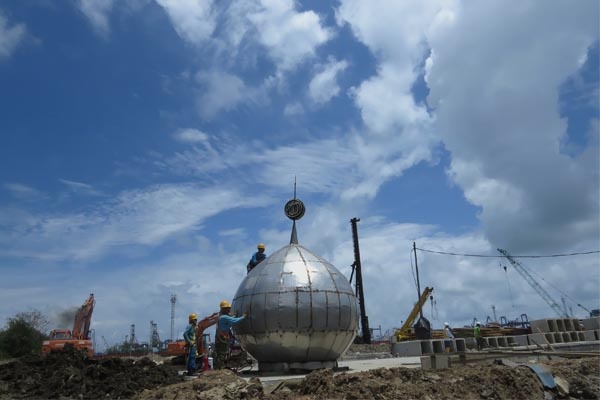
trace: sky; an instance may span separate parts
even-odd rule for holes
[[[39,310],[51,321],[47,329],[71,326],[61,321],[93,292],[97,301],[92,322],[98,349],[124,341],[134,323],[138,340],[147,342],[153,320],[162,340],[171,338],[171,295],[176,295],[174,337],[180,337],[191,311],[208,317],[223,299],[231,300],[246,274],[246,264],[259,242],[265,243],[268,255],[289,244],[292,222],[282,213],[285,203],[296,195],[307,207],[297,226],[299,243],[327,260],[349,278],[354,257],[350,219],[357,217],[366,312],[375,337],[402,325],[417,299],[412,248],[416,242],[420,285],[434,287],[433,298],[422,309],[434,328],[470,325],[474,318],[534,319],[558,317],[543,298],[496,249],[515,255],[554,255],[589,253],[562,257],[517,258],[552,299],[580,319],[588,309],[600,308],[599,4],[596,0],[543,1],[377,0],[300,1],[284,0],[22,0],[0,3],[0,324],[18,313]]]

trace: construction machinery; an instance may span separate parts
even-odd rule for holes
[[[73,348],[85,351],[88,357],[92,357],[94,354],[93,343],[90,337],[90,329],[92,313],[95,305],[95,300],[92,292],[89,297],[77,311],[74,318],[73,326],[71,330],[65,329],[56,329],[51,331],[49,339],[42,342],[42,355],[46,355],[53,351],[61,351],[66,347],[72,346]]]
[[[557,314],[561,318],[568,318],[568,314],[564,311],[545,289],[537,282],[529,272],[525,266],[516,260],[505,250],[498,248],[497,251],[501,253],[512,265],[516,270],[527,282],[543,299]]]
[[[398,341],[410,340],[414,339],[415,335],[414,329],[412,326],[415,321],[419,315],[419,311],[425,303],[434,289],[426,286],[418,301],[414,306],[407,318],[404,322],[402,326],[396,331],[394,335]]]

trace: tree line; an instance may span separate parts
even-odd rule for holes
[[[47,338],[47,329],[49,322],[38,309],[27,312],[22,312],[17,314],[13,317],[7,319],[6,325],[0,331],[0,358],[14,358],[29,355],[37,355],[41,353],[42,342]]]

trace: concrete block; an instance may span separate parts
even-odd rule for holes
[[[530,321],[530,326],[532,330],[532,333],[538,333],[541,331],[542,333],[549,332],[550,332],[550,328],[547,319],[541,319],[543,320],[538,320]]]
[[[497,337],[497,346],[500,347],[508,347],[508,341],[506,337]]]
[[[433,349],[430,340],[421,340],[420,343],[421,348],[421,352],[423,355],[428,354],[433,354]]]
[[[551,343],[549,344],[555,343],[555,340],[554,333],[544,333],[544,336],[546,343]]]
[[[600,329],[593,330],[595,331],[596,340],[600,340]]]
[[[565,320],[563,319],[555,319],[557,327],[557,332],[564,332],[566,331]]]
[[[518,346],[525,346],[529,345],[528,336],[529,335],[519,335],[517,336],[513,336],[511,337],[514,342]]]
[[[595,331],[591,330],[587,330],[582,332],[584,336],[584,340],[587,341],[593,341],[597,340],[596,338]]]
[[[579,319],[573,318],[572,321],[573,326],[575,331],[583,331],[583,327],[582,327],[580,322]]]
[[[442,340],[431,340],[431,344],[433,349],[433,353],[444,353],[444,341]]]
[[[432,370],[441,369],[445,369],[449,368],[449,357],[442,355],[432,355],[428,356],[421,356],[421,361],[422,369],[427,370],[434,369]]]
[[[554,343],[561,343],[563,342],[562,337],[562,333],[560,332],[555,332],[552,334],[554,338]]]
[[[573,320],[569,318],[570,319],[564,319],[563,322],[564,320],[565,331],[569,332],[571,331],[575,331],[575,329],[573,325]]]
[[[465,339],[461,338],[456,338],[455,341],[456,351],[458,352],[462,352],[466,351],[466,346]]]
[[[422,355],[421,349],[421,345],[420,341],[406,341],[404,342],[397,342],[392,344],[391,353],[395,355],[405,357],[418,356]]]
[[[477,348],[476,339],[473,337],[467,337],[469,338],[464,338],[465,347],[468,349],[475,349]]]
[[[558,332],[557,320],[553,319],[548,319],[549,332]]]
[[[584,331],[580,331],[576,332],[578,336],[578,341],[585,341],[586,339],[584,333]]]
[[[571,338],[569,333],[567,332],[563,332],[561,333],[562,337],[562,341],[563,343],[567,343],[571,342]]]
[[[591,318],[583,319],[582,322],[585,331],[586,330],[593,330],[600,329],[600,317],[593,317],[595,318]]]
[[[570,339],[571,342],[575,342],[579,341],[578,332],[574,331],[570,331],[572,332],[568,332]]]
[[[527,335],[529,344],[532,345],[542,345],[546,344],[545,335],[544,333],[532,333],[534,334],[529,334]]]
[[[444,352],[448,353],[452,352],[456,352],[456,347],[454,339],[444,339],[443,344],[444,342]]]

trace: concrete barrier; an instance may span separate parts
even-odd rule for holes
[[[565,332],[566,330],[565,324],[565,320],[563,319],[556,319],[557,332]]]
[[[420,343],[421,348],[421,352],[423,355],[426,354],[432,354],[434,353],[432,345],[430,340],[421,340]]]
[[[537,333],[541,331],[543,333],[552,331],[550,329],[550,327],[547,319],[541,319],[543,320],[538,320],[530,321],[530,326],[532,330],[532,333]]]
[[[397,342],[392,344],[391,354],[404,357],[415,356],[421,356],[422,354],[420,341],[408,341],[404,342]]]
[[[473,350],[471,349],[476,349],[477,347],[476,339],[473,337],[467,337],[469,338],[464,338],[465,347],[468,349]]]
[[[517,346],[526,346],[530,344],[528,339],[528,335],[519,335],[515,336],[511,336],[511,341]],[[509,345],[511,344],[509,341]]]
[[[582,332],[584,336],[584,340],[587,341],[593,341],[597,340],[595,333],[595,331],[591,330],[587,330]]]
[[[584,330],[593,330],[600,329],[600,317],[595,317],[593,318],[582,319],[582,323],[584,327]]]
[[[444,342],[444,352],[448,353],[451,352],[456,352],[456,347],[454,339],[444,339],[443,344]]]
[[[455,341],[456,351],[458,352],[462,352],[466,351],[466,343],[465,339],[461,338],[458,338],[453,341]]]
[[[444,341],[442,340],[431,340],[431,344],[433,349],[433,353],[444,353]]]
[[[562,332],[562,342],[564,343],[568,343],[572,341],[569,332]]]
[[[564,319],[564,321],[565,331],[570,332],[575,330],[574,328],[572,319]]]
[[[561,343],[563,342],[562,337],[562,333],[560,332],[554,332],[553,335],[554,339],[554,343]]]

